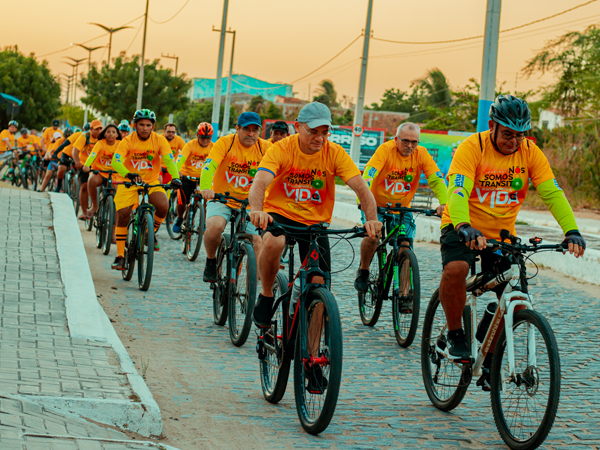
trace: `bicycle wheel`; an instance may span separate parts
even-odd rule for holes
[[[395,336],[397,341],[400,346],[406,348],[411,345],[415,337],[418,326],[420,307],[420,277],[418,264],[416,256],[410,249],[406,248],[396,256],[394,270],[398,270],[400,278],[400,286],[394,286],[392,293],[392,314]]]
[[[110,251],[111,246],[113,237],[113,230],[115,222],[115,211],[114,200],[112,195],[108,195],[104,203],[104,215],[103,230],[104,234],[103,239],[102,250],[104,255],[108,255]]]
[[[9,161],[5,161],[0,164],[0,181],[8,181],[8,180],[4,178],[8,178],[8,170],[9,172],[11,166]]]
[[[254,250],[251,244],[246,242],[241,242],[239,248],[239,252],[236,258],[235,278],[230,285],[229,306],[229,331],[231,342],[236,346],[242,346],[246,341],[252,325],[252,315],[256,299],[257,275],[256,260]]]
[[[366,293],[358,293],[358,304],[360,317],[363,324],[367,326],[374,326],[377,322],[380,316],[383,300],[380,290],[381,280],[383,270],[382,259],[382,253],[378,251],[372,258],[369,269],[369,274],[368,289]]]
[[[135,267],[136,255],[137,226],[137,225],[133,223],[128,224],[128,232],[126,241],[125,254],[124,253],[125,265],[124,269],[122,272],[122,276],[125,281],[131,281]]]
[[[94,221],[94,215],[91,217],[88,216],[88,209],[86,208],[83,212],[85,215],[86,216],[85,221],[85,227],[87,231],[91,231],[93,227]]]
[[[217,263],[217,281],[213,285],[213,310],[214,322],[216,325],[223,326],[226,322],[228,314],[228,305],[227,296],[230,269],[229,269],[226,257],[226,248],[229,246],[230,238],[228,234],[222,234],[221,241],[216,255]]]
[[[492,409],[496,426],[504,442],[513,449],[534,449],[543,443],[554,423],[559,402],[561,378],[560,361],[556,341],[552,330],[546,319],[538,312],[531,310],[523,310],[515,312],[513,325],[515,377],[510,376],[505,329],[501,330],[492,362],[491,373],[491,397]]]
[[[77,216],[79,212],[80,206],[79,190],[80,190],[79,182],[77,174],[75,173],[70,175],[70,196],[73,202],[75,210],[75,215]]]
[[[139,231],[140,235],[139,244],[139,248],[137,253],[138,259],[138,275],[139,289],[143,291],[147,291],[150,285],[153,267],[154,247],[154,224],[153,215],[149,212],[145,212],[139,225]]]
[[[202,245],[205,225],[205,212],[203,203],[200,202],[195,204],[191,214],[191,219],[187,231],[187,235],[186,239],[187,243],[187,257],[189,261],[195,261],[198,255]]]
[[[334,413],[339,393],[342,369],[342,331],[338,308],[334,296],[325,288],[320,287],[309,291],[306,301],[308,308],[306,329],[308,334],[304,337],[309,358],[303,358],[303,351],[301,343],[303,339],[299,329],[296,342],[294,364],[294,387],[296,408],[302,426],[309,434],[317,434],[326,429]]]
[[[272,321],[273,325],[268,329],[261,329],[261,335],[258,342],[263,344],[258,346],[260,375],[262,389],[264,398],[269,402],[275,404],[279,402],[284,395],[289,377],[291,358],[292,355],[285,352],[283,346],[284,320],[287,316],[288,301],[281,301],[273,316]],[[273,286],[273,294],[276,299],[287,291],[288,285],[287,278],[282,273],[278,273]]]
[[[99,204],[98,209],[93,219],[95,221],[96,229],[96,244],[97,248],[102,248],[103,244],[104,234],[104,223],[105,219],[104,202],[103,198],[98,200]]]
[[[35,191],[37,187],[37,179],[35,171],[33,167],[32,166],[28,166],[26,172],[26,177],[29,188]]]
[[[444,356],[442,351],[447,345],[447,328],[445,315],[439,299],[439,290],[435,290],[431,298],[424,318],[421,354],[422,375],[427,395],[435,407],[443,411],[450,411],[459,405],[467,391],[471,378],[471,369],[469,365],[463,365],[455,363]],[[463,321],[471,320],[463,313]]]
[[[174,191],[169,198],[169,207],[167,215],[165,220],[166,222],[167,231],[169,235],[172,239],[177,240],[181,239],[183,233],[175,233],[172,228],[175,221],[177,217],[177,196]]]

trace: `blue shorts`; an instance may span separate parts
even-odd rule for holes
[[[219,216],[224,218],[229,223],[232,213],[232,209],[222,203],[218,202],[209,202],[207,206],[206,213],[206,220],[214,216]],[[254,235],[258,235],[259,234],[254,225],[248,220],[246,227],[246,233]]]
[[[414,238],[416,229],[416,225],[413,216],[412,212],[408,212],[404,214],[404,224],[406,229],[406,233],[408,240],[412,244]],[[389,222],[386,231],[388,234],[399,222],[399,215],[395,215],[394,220]],[[378,220],[384,224],[385,224],[384,215],[378,212]],[[365,218],[364,212],[361,211],[361,221],[363,225],[366,221],[366,216]]]

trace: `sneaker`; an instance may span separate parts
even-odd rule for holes
[[[203,275],[203,281],[213,283],[217,281],[217,265],[216,258],[210,259],[207,258]]]
[[[266,297],[260,294],[256,302],[253,313],[253,321],[257,327],[262,328],[269,328],[271,325],[271,321],[273,314],[273,309],[274,297]]]
[[[481,376],[476,383],[476,385],[481,387],[483,391],[488,392],[492,391],[491,390],[490,379],[490,369],[488,368],[483,367],[482,370],[482,374]]]
[[[121,271],[125,270],[125,258],[122,256],[117,256],[114,261],[111,265],[111,268],[114,270],[121,270]]]
[[[448,332],[449,354],[451,359],[455,360],[466,361],[470,361],[471,357],[471,352],[466,342],[465,337],[464,331],[462,328],[457,330],[452,330]]]
[[[305,390],[312,394],[323,394],[329,383],[323,373],[321,366],[316,365],[311,368],[306,370],[306,378],[308,379],[308,383]]]
[[[160,251],[160,245],[155,235],[154,240],[154,251]]]
[[[177,218],[172,228],[172,231],[175,233],[181,233],[182,230],[183,218]]]
[[[357,275],[354,284],[355,289],[360,293],[366,293],[368,289],[369,274],[369,270],[361,269],[357,270]]]

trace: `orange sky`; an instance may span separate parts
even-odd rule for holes
[[[338,0],[293,2],[284,0],[229,1],[228,27],[237,30],[234,71],[273,82],[291,82],[307,74],[332,57],[360,34],[365,25],[367,0]],[[14,7],[27,13],[19,20],[3,20],[0,35],[2,45],[18,45],[21,51],[41,56],[102,35],[103,31],[87,22],[98,22],[115,28],[144,14],[145,0],[59,0],[50,7],[46,0],[21,0]],[[159,58],[162,52],[179,55],[179,73],[185,73],[190,77],[216,77],[219,34],[212,31],[212,25],[220,28],[223,0],[190,0],[181,13],[166,24],[153,23],[167,20],[179,10],[186,0],[150,0],[146,58]],[[407,90],[412,80],[424,75],[429,68],[438,67],[444,72],[453,87],[464,85],[471,77],[480,79],[483,39],[454,44],[404,45],[371,41],[365,103],[378,102],[385,89],[393,87]],[[486,0],[422,0],[416,1],[374,0],[372,28],[375,37],[408,41],[434,41],[483,35]],[[545,42],[568,31],[580,30],[600,20],[600,0],[569,13],[523,29],[501,35],[498,64],[498,81],[506,81],[507,89],[514,90],[516,74]],[[340,96],[347,95],[355,100],[357,95],[362,42],[361,38],[342,55],[318,72],[294,84],[294,90],[299,98],[307,98],[309,82],[313,88],[324,78],[332,79]],[[546,17],[585,2],[581,0],[503,0],[501,30]],[[141,53],[143,29],[134,37],[143,21],[139,19],[132,23],[133,28],[114,34],[112,56],[128,48],[128,54]],[[53,73],[71,73],[71,68],[62,62],[65,56],[85,58],[88,52],[73,46],[66,51],[45,56]],[[518,90],[533,89],[552,80],[551,76],[518,79]],[[93,46],[108,45],[108,36],[101,36],[86,45]],[[228,74],[230,42],[228,39],[223,75]],[[93,52],[93,60],[107,59],[106,49]],[[162,59],[162,65],[174,68],[174,60]]]

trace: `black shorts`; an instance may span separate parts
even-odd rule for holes
[[[88,182],[89,177],[89,172],[85,172],[81,169],[79,169],[78,178],[80,185],[81,185]]]
[[[181,178],[182,187],[180,191],[181,195],[179,197],[181,200],[180,204],[187,205],[190,201],[191,197],[193,194],[198,184],[198,182],[191,180],[187,178]]]
[[[317,238],[317,243],[320,251],[319,268],[326,272],[331,272],[331,260],[329,238],[326,236],[321,236]],[[305,260],[308,254],[310,235],[299,234],[295,237],[298,245],[299,253],[301,263]],[[307,227],[306,225],[295,221],[276,213],[268,213],[271,215],[275,222],[285,225],[300,227]]]
[[[59,165],[65,166],[65,167],[69,168],[71,163],[73,161],[71,157],[63,153],[61,156],[60,160]]]

